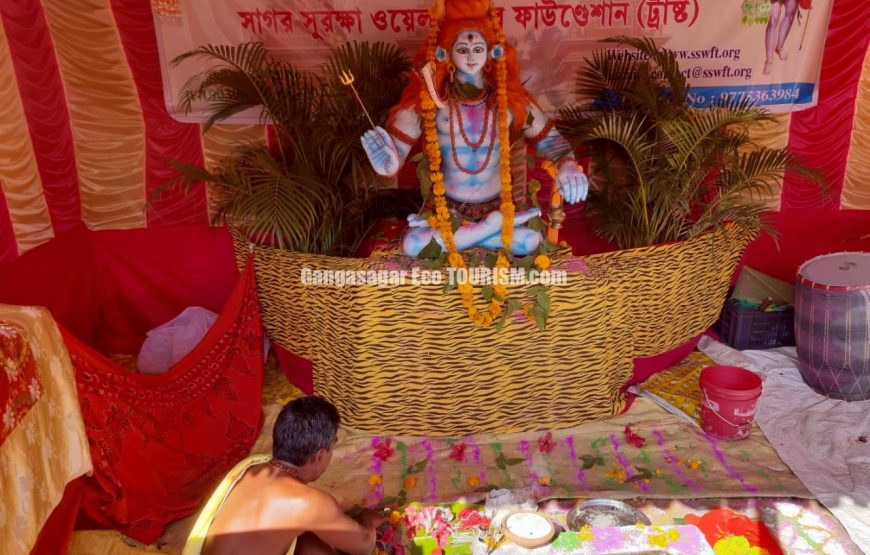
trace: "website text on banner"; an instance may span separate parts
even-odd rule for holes
[[[599,40],[614,35],[646,36],[675,51],[682,69],[692,87],[691,102],[698,107],[727,98],[746,98],[775,112],[801,110],[815,105],[822,54],[833,0],[620,0],[495,0],[509,40],[518,48],[525,87],[534,93],[544,110],[553,110],[570,98],[575,72],[592,52],[603,47]],[[432,0],[260,0],[177,0],[179,9],[164,15],[154,13],[163,73],[165,101],[170,114],[182,121],[202,121],[200,111],[186,115],[175,105],[185,80],[202,69],[193,59],[173,68],[170,63],[176,56],[203,45],[236,44],[254,40],[263,41],[273,55],[290,59],[302,69],[314,69],[326,59],[331,49],[350,40],[391,42],[412,50],[424,40],[429,24],[428,8]],[[610,48],[607,55],[617,57],[635,56],[636,52]],[[256,113],[234,119],[237,123],[257,121]]]

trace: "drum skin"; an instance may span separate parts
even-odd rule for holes
[[[870,399],[870,279],[863,285],[840,287],[811,281],[803,275],[805,264],[798,273],[795,303],[795,329],[800,372],[805,382],[815,391],[832,398],[853,401]]]

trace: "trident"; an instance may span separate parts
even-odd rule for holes
[[[357,91],[353,84],[355,80],[354,76],[350,71],[342,70],[339,75],[339,78],[342,84],[350,87],[354,95],[362,108],[365,115],[373,129],[376,127]],[[375,132],[378,139],[384,146],[388,146],[384,142],[379,133]]]

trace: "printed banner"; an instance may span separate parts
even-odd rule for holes
[[[545,110],[553,110],[574,99],[572,91],[577,72],[595,49],[606,49],[614,57],[632,56],[638,53],[598,42],[604,38],[617,35],[646,36],[675,51],[681,68],[691,85],[690,102],[699,107],[724,98],[746,98],[777,113],[805,109],[817,104],[819,71],[833,0],[565,0],[495,0],[509,40],[518,49],[523,81]],[[334,48],[350,40],[393,42],[413,54],[426,38],[431,0],[222,0],[177,0],[179,11],[154,16],[162,64],[165,100],[169,112],[179,121],[194,122],[203,120],[199,109],[185,115],[176,104],[186,79],[203,69],[194,59],[174,67],[171,62],[176,56],[203,45],[236,44],[254,40],[263,41],[273,55],[290,60],[303,69],[316,70]],[[239,123],[256,122],[256,114],[232,120]]]

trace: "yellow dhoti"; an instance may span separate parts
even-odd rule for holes
[[[256,455],[247,458],[237,464],[225,477],[212,494],[196,521],[185,545],[182,555],[200,555],[202,551],[209,529],[228,496],[236,484],[250,467],[267,462],[272,458],[268,455]],[[286,555],[293,555],[296,545],[296,539],[295,537]]]

